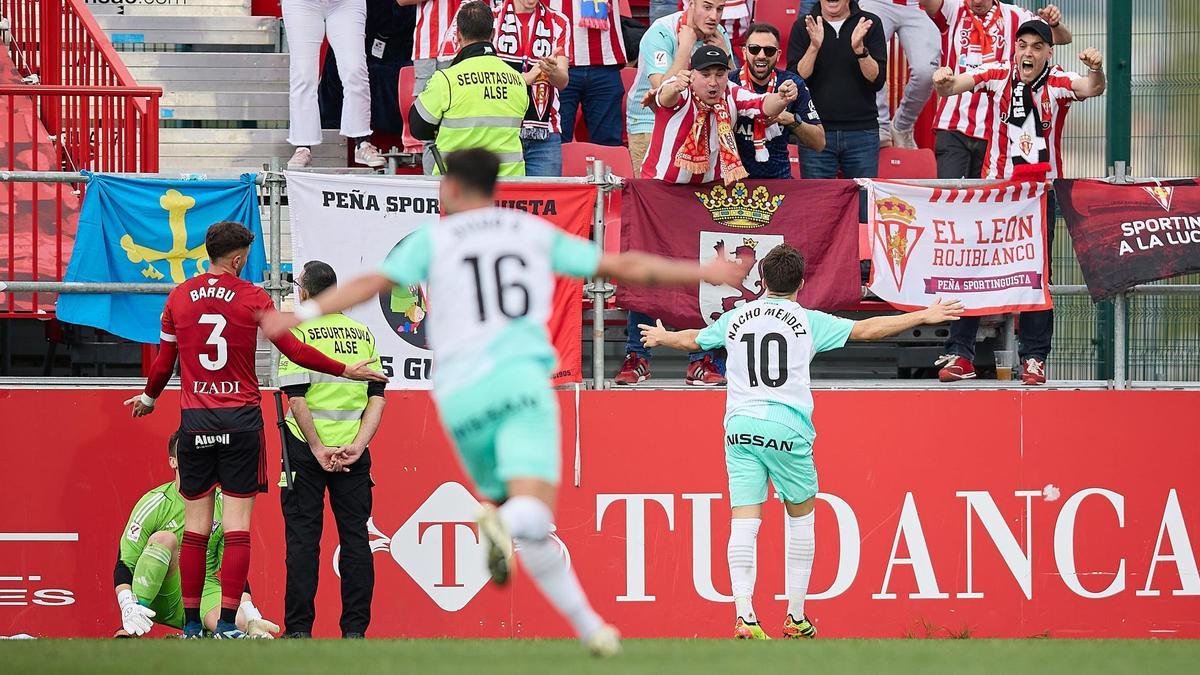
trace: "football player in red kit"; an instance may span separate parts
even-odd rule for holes
[[[275,310],[265,290],[239,277],[255,235],[240,223],[226,221],[213,224],[206,233],[206,247],[210,262],[208,271],[184,282],[170,293],[162,317],[161,345],[143,393],[126,401],[137,418],[153,412],[155,401],[170,379],[178,357],[181,376],[181,437],[178,449],[180,493],[185,499],[185,525],[180,551],[180,571],[185,618],[184,637],[200,637],[203,631],[199,611],[205,576],[205,556],[212,523],[214,488],[222,487],[225,545],[221,567],[221,615],[213,635],[218,638],[243,638],[234,621],[250,565],[250,517],[256,493],[267,491],[265,439],[255,361],[259,318]],[[304,368],[349,379],[387,381],[365,361],[348,366],[321,354],[289,333],[272,340],[283,354]]]

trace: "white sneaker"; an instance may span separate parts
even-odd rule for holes
[[[584,640],[585,645],[593,656],[605,658],[615,656],[621,652],[620,633],[614,626],[606,624],[593,634]]]
[[[889,126],[880,125],[879,130],[880,148],[892,147],[893,143],[892,132]]]
[[[355,150],[354,157],[355,163],[365,165],[374,168],[383,167],[386,163],[386,159],[375,146],[369,142],[362,142],[357,145]]]
[[[311,150],[307,147],[297,147],[293,155],[287,162],[287,169],[292,170],[306,168],[310,166],[312,157]]]
[[[914,131],[912,128],[906,129],[902,129],[893,125],[891,132],[891,136],[894,147],[909,149],[916,149],[917,147],[914,136]]]

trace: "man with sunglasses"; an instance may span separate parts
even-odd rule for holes
[[[750,179],[792,178],[788,146],[794,139],[804,146],[819,152],[825,148],[825,136],[821,121],[804,81],[794,73],[778,69],[780,33],[773,25],[757,22],[749,27],[746,42],[742,49],[742,68],[730,72],[730,80],[759,94],[773,93],[785,82],[793,82],[797,91],[797,98],[790,102],[785,111],[773,119],[738,116],[735,134],[739,155]]]

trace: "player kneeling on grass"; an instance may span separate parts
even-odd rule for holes
[[[727,553],[736,611],[735,637],[743,639],[769,639],[759,624],[751,602],[755,581],[756,540],[767,495],[768,478],[785,503],[789,535],[786,553],[788,612],[781,634],[788,638],[815,638],[816,630],[803,611],[814,555],[814,500],[819,488],[811,451],[816,434],[812,421],[813,400],[810,388],[810,362],[817,353],[843,347],[848,340],[880,340],[922,324],[931,325],[956,320],[963,310],[961,302],[937,303],[926,309],[897,316],[877,317],[855,322],[804,308],[796,302],[803,281],[805,262],[798,250],[785,244],[775,247],[760,264],[767,296],[730,310],[704,330],[666,331],[659,321],[656,326],[641,325],[643,343],[648,347],[662,345],[686,351],[727,347],[727,405],[725,417],[725,455],[733,517]]]
[[[119,555],[114,574],[114,584],[124,626],[114,637],[128,637],[146,635],[155,623],[178,629],[184,627],[184,609],[178,559],[179,544],[184,531],[184,501],[179,492],[177,450],[180,432],[176,431],[168,441],[169,463],[175,474],[175,479],[148,492],[135,505],[119,543]],[[206,574],[201,603],[202,620],[205,628],[216,637],[223,637],[215,632],[221,603],[220,563],[224,541],[221,523],[222,501],[218,493],[215,503],[212,531],[206,557]],[[248,637],[271,639],[280,628],[261,616],[253,604],[247,583],[237,614],[236,627]]]

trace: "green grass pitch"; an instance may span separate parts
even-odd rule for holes
[[[47,640],[0,643],[0,662],[5,673],[106,673],[128,675],[186,673],[230,675],[333,675],[462,673],[466,674],[517,673],[524,675],[586,675],[592,673],[712,675],[766,675],[860,673],[878,674],[995,673],[1026,675],[1031,673],[1159,675],[1200,672],[1200,641],[1168,640],[838,640],[747,642],[708,640],[626,640],[622,656],[601,661],[588,656],[577,642],[565,640],[490,640],[244,641],[234,642],[145,639],[140,640]]]

